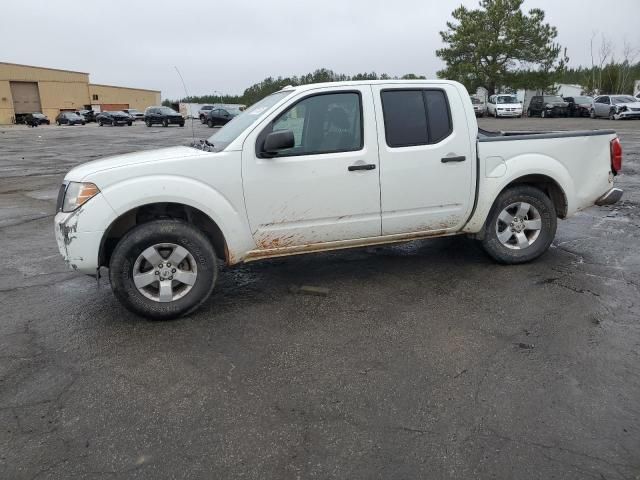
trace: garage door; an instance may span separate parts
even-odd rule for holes
[[[20,114],[37,112],[41,112],[40,100],[38,86],[37,82],[10,82],[10,86],[14,107],[15,114]]]
[[[124,109],[128,109],[129,108],[129,104],[102,104],[101,107],[101,111],[120,111]]]

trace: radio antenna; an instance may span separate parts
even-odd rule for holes
[[[193,115],[189,108],[187,108],[187,111],[191,118],[191,128],[192,132],[193,144],[195,147],[196,143],[195,132],[194,128],[193,119]],[[175,69],[178,75],[181,80],[185,93],[185,94],[188,99],[190,96],[188,93],[187,88],[182,75],[181,74],[177,66],[174,66]]]

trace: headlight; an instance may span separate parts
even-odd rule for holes
[[[61,212],[72,212],[98,194],[100,191],[95,184],[87,182],[70,182],[67,186],[61,208]]]
[[[554,106],[550,104],[546,104],[545,107],[545,108],[550,109],[554,108],[552,107]]]

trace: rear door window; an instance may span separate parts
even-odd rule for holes
[[[394,148],[438,143],[451,134],[452,130],[452,124],[450,112],[446,95],[444,91],[436,89],[402,90],[382,90],[381,96],[387,145]]]

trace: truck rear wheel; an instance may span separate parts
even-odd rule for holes
[[[109,268],[109,277],[113,292],[119,301],[129,310],[139,315],[155,320],[165,320],[185,315],[195,310],[210,296],[215,284],[218,268],[214,249],[207,237],[198,229],[180,220],[163,219],[145,223],[134,228],[119,241],[111,257]]]
[[[555,236],[557,225],[557,217],[554,205],[547,195],[539,189],[529,185],[518,185],[503,191],[495,201],[486,222],[484,236],[482,243],[484,250],[497,262],[505,264],[514,264],[525,263],[535,259],[544,253],[549,247]]]

